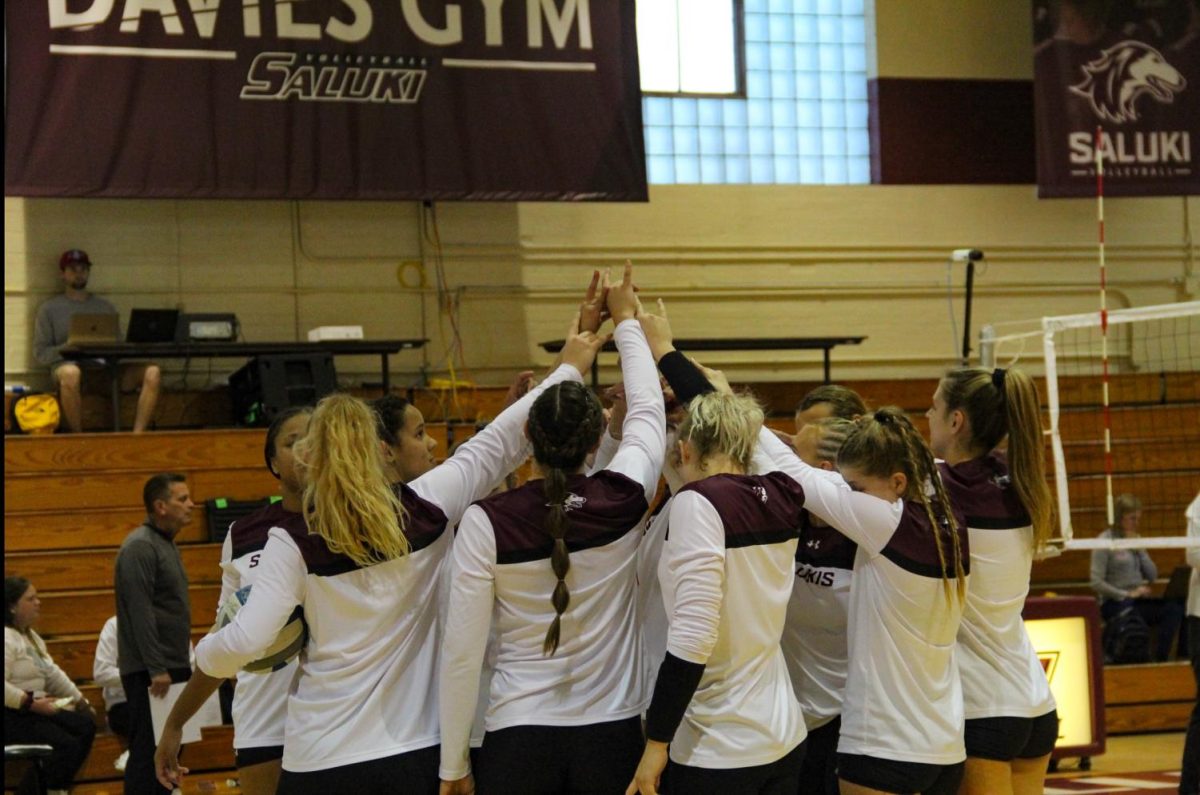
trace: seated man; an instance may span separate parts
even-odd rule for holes
[[[81,399],[82,369],[79,362],[67,362],[60,356],[60,350],[67,342],[72,316],[79,314],[118,314],[113,304],[86,291],[91,265],[87,253],[76,248],[63,253],[58,263],[65,287],[64,294],[45,301],[38,309],[34,333],[34,351],[37,362],[50,367],[58,389],[63,418],[70,433],[82,430],[82,403]],[[160,368],[154,364],[141,364],[123,368],[120,377],[122,391],[131,391],[140,381],[141,387],[133,429],[134,433],[144,431],[151,421],[157,402],[161,380]]]

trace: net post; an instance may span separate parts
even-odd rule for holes
[[[1051,318],[1043,318],[1043,338],[1044,362],[1052,453],[1054,464],[1055,487],[1060,529],[1063,541],[1070,541],[1073,537],[1065,460],[1065,456],[1060,433],[1060,398],[1058,388],[1058,382],[1055,339],[1055,329]]]

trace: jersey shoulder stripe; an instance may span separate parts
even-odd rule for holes
[[[603,470],[590,476],[574,475],[567,479],[568,495],[565,504],[569,524],[566,539],[568,551],[578,551],[607,545],[639,526],[649,507],[642,486],[621,473]],[[498,564],[521,563],[550,558],[554,543],[545,530],[546,504],[542,481],[536,480],[516,489],[486,498],[476,503],[489,518],[495,538]]]
[[[301,514],[283,508],[282,503],[276,502],[237,520],[230,527],[232,558],[237,559],[253,552],[261,550],[266,544],[270,529],[275,526],[285,529],[294,537],[307,535],[307,528]]]
[[[774,472],[763,475],[716,475],[693,482],[682,488],[679,492],[693,491],[705,497],[717,512],[723,524],[726,549],[780,543],[798,538],[803,513],[804,493],[799,483],[783,473]]]
[[[942,461],[939,466],[945,487],[956,509],[962,513],[968,526],[977,529],[1014,529],[1030,526],[1031,519],[1020,501],[1011,477],[1005,455],[995,452],[951,467]]]

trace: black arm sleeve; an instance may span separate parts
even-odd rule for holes
[[[696,366],[680,351],[670,351],[658,361],[658,368],[673,390],[680,405],[686,406],[694,398],[702,394],[715,391],[713,386]]]
[[[674,656],[668,651],[659,670],[651,702],[646,716],[646,734],[648,739],[666,743],[671,741],[699,684],[705,668],[703,664],[687,662]]]

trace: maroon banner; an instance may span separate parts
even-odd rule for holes
[[[1107,197],[1200,194],[1200,154],[1196,150],[1200,128],[1200,4],[1192,0],[1034,0],[1035,78],[1038,190],[1041,197],[1075,197],[1096,195],[1096,149],[1104,161],[1104,192]]]
[[[633,0],[104,0],[21,0],[6,3],[6,195],[40,196],[646,201],[647,193]]]

